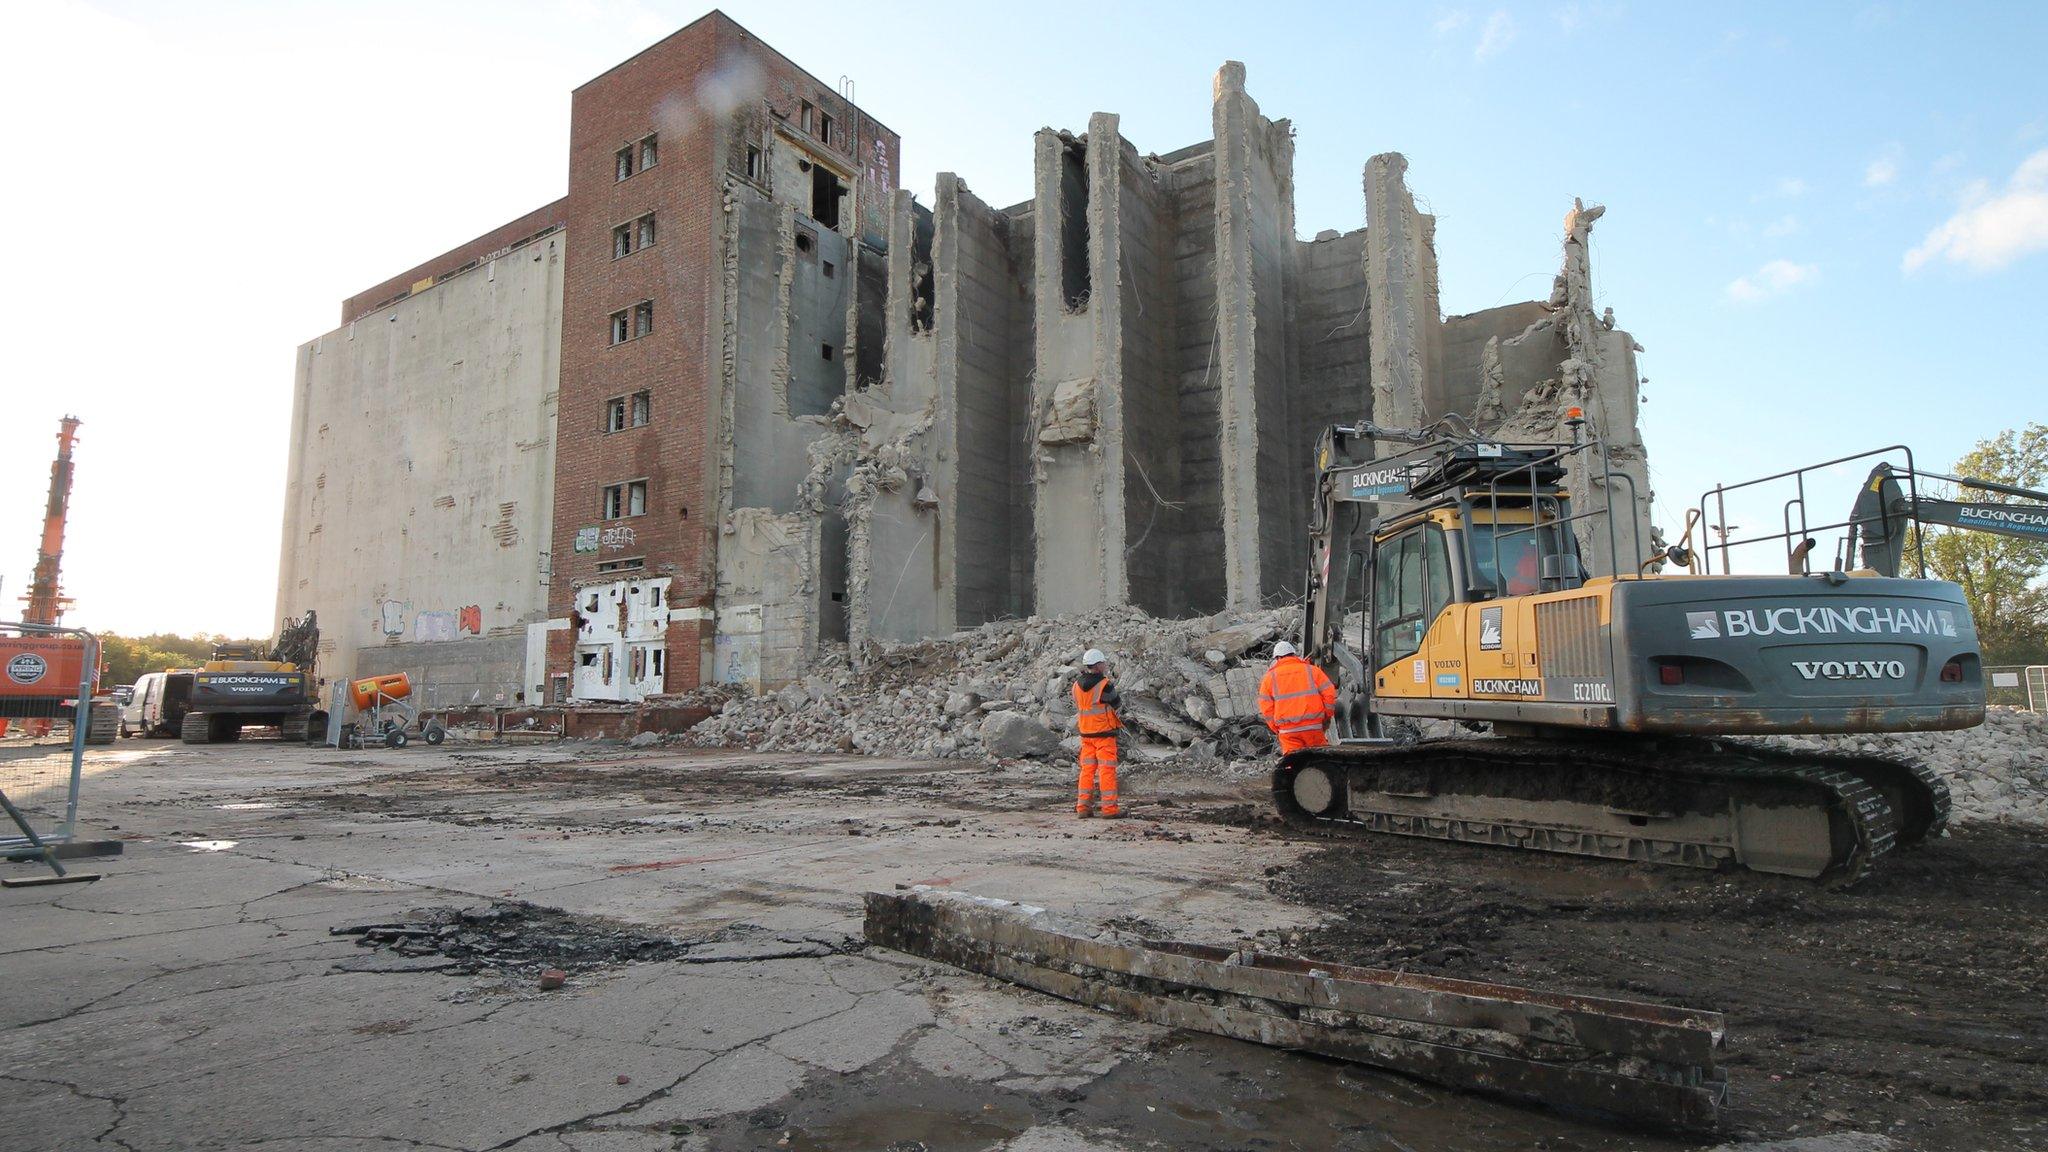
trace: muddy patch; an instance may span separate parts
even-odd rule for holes
[[[1214,1037],[1175,1033],[1154,1049],[1086,1085],[1042,1091],[944,1077],[901,1057],[847,1076],[820,1076],[770,1107],[713,1121],[699,1128],[709,1147],[820,1152],[889,1149],[904,1152],[964,1152],[998,1147],[1034,1128],[1065,1130],[1067,1140],[1033,1134],[1032,1147],[1150,1147],[1237,1152],[1259,1149],[1452,1150],[1475,1152],[1531,1148],[1660,1152],[1696,1146],[1641,1131],[1603,1127],[1422,1085],[1391,1074]]]
[[[1730,1127],[1745,1134],[1774,1137],[1852,1129],[1888,1133],[1919,1149],[2048,1146],[2048,837],[1978,826],[1886,858],[1866,880],[1847,891],[1749,874],[1721,875],[1382,837],[1347,837],[1268,877],[1275,894],[1325,910],[1332,919],[1291,943],[1340,962],[1517,983],[1551,990],[1628,997],[1723,1012],[1729,1026]]]

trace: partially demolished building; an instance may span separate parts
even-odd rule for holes
[[[1600,209],[1575,207],[1565,222],[1562,267],[1550,297],[1450,318],[1440,316],[1432,218],[1416,209],[1399,154],[1374,156],[1363,169],[1365,227],[1296,239],[1291,126],[1263,117],[1236,62],[1214,76],[1213,139],[1166,154],[1143,153],[1102,113],[1082,133],[1038,132],[1033,198],[999,209],[944,172],[928,207],[898,185],[896,134],[716,12],[576,90],[567,197],[345,303],[343,327],[301,347],[278,611],[320,611],[328,677],[400,668],[422,672],[436,706],[640,699],[716,681],[772,688],[797,677],[823,644],[937,636],[997,618],[1131,604],[1170,617],[1270,604],[1301,593],[1316,435],[1335,421],[1418,427],[1451,412],[1518,438],[1551,438],[1566,405],[1581,405],[1633,480],[1639,521],[1649,508],[1633,340],[1593,307],[1586,239]]]

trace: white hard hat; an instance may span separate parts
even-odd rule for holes
[[[1085,667],[1090,667],[1096,664],[1106,662],[1107,657],[1101,650],[1092,648],[1084,653],[1081,663]]]
[[[1278,659],[1284,657],[1297,655],[1297,649],[1289,642],[1283,640],[1275,644],[1273,651],[1273,658]]]

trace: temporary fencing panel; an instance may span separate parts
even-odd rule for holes
[[[36,627],[17,623],[0,623],[0,717],[15,725],[27,720],[70,720],[69,743],[10,741],[0,747],[0,798],[4,798],[5,818],[0,820],[0,852],[15,854],[19,849],[71,841],[74,833],[98,652],[97,641],[85,630]]]

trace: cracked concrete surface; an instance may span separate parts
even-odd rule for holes
[[[923,882],[1030,901],[1101,919],[1134,918],[1162,933],[1222,941],[1303,924],[1305,912],[1266,895],[1265,870],[1293,862],[1300,847],[1187,817],[1204,803],[1242,802],[1250,784],[1134,775],[1139,820],[1077,824],[1064,812],[1065,770],[585,747],[337,753],[260,743],[195,748],[132,741],[95,753],[84,808],[88,833],[127,839],[96,885],[0,891],[0,1149],[520,1149],[867,1148],[912,1139],[939,1148],[1239,1147],[1261,1133],[1277,1147],[1511,1147],[1568,1135],[1579,1148],[1668,1146],[1252,1046],[1181,1036],[878,949],[845,955],[789,942],[858,933],[862,890]],[[686,936],[744,923],[763,927],[681,959],[577,973],[562,990],[542,994],[524,978],[453,975],[430,963],[363,949],[327,929],[508,896]],[[235,841],[220,852],[182,846],[194,838]]]

